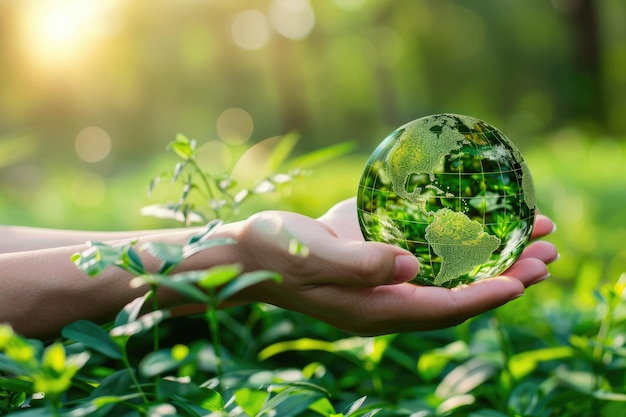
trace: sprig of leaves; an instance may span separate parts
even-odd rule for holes
[[[147,206],[142,209],[142,214],[159,218],[173,219],[188,225],[193,223],[204,222],[210,219],[226,219],[230,214],[237,213],[241,205],[253,195],[269,193],[301,176],[306,175],[306,171],[295,169],[285,173],[274,173],[262,178],[251,188],[243,188],[238,186],[238,181],[230,174],[213,175],[202,167],[198,160],[198,148],[197,141],[179,133],[174,140],[169,143],[167,149],[176,155],[179,160],[171,171],[165,172],[152,180],[148,189],[151,195],[155,187],[164,180],[168,180],[172,183],[178,183],[182,185],[181,194],[177,201],[164,204],[158,204]],[[194,200],[195,194],[206,204],[198,208]]]
[[[158,184],[167,181],[181,185],[181,193],[177,201],[146,206],[140,211],[143,215],[166,219],[172,219],[187,225],[206,222],[213,219],[226,219],[238,213],[241,206],[254,196],[276,192],[295,181],[310,174],[310,168],[348,153],[356,147],[353,142],[344,142],[307,153],[287,161],[298,141],[298,136],[293,132],[280,138],[266,157],[263,169],[259,168],[260,174],[250,186],[244,186],[234,173],[212,174],[204,168],[199,160],[199,149],[197,141],[180,133],[166,146],[179,160],[172,169],[157,176],[150,183],[148,189],[149,194],[153,193]]]

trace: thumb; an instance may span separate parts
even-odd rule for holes
[[[351,241],[339,238],[335,238],[316,248],[311,248],[311,254],[316,260],[324,261],[329,270],[328,276],[332,281],[326,284],[372,287],[382,285],[395,284],[408,281],[414,278],[419,270],[419,263],[416,257],[409,252],[395,246],[378,242]]]

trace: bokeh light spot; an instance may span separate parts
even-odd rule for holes
[[[218,135],[223,142],[232,145],[237,145],[245,143],[251,136],[254,128],[254,123],[252,118],[249,113],[242,109],[238,108],[230,108],[219,114],[216,124],[216,128]]]
[[[270,33],[270,28],[265,15],[261,12],[257,10],[246,10],[239,13],[232,22],[231,29],[231,34],[236,45],[245,49],[252,50],[256,50],[261,48],[266,44],[269,39]]]
[[[219,141],[215,140],[216,141],[210,141],[201,146],[198,151],[198,161],[203,170],[212,175],[220,174],[226,172],[231,166],[233,159],[233,154],[227,145]]]
[[[298,40],[306,38],[314,28],[315,22],[315,14],[308,0],[273,0],[270,6],[269,13],[269,20],[272,28],[282,35],[293,40]]]
[[[75,139],[75,150],[77,154],[83,161],[92,163],[101,161],[107,157],[111,151],[112,145],[111,139],[108,133],[99,127],[91,126],[80,131]]]

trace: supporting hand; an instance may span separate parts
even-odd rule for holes
[[[469,318],[501,305],[524,294],[525,288],[538,282],[548,276],[546,264],[559,258],[556,248],[548,242],[535,241],[526,248],[518,261],[502,275],[452,289],[419,286],[406,282],[416,275],[419,267],[417,259],[407,251],[391,245],[364,240],[359,229],[354,198],[338,204],[317,220],[293,213],[272,211],[260,213],[245,221],[239,241],[243,251],[241,258],[246,269],[270,269],[283,274],[284,282],[278,284],[266,282],[237,295],[236,299],[242,301],[262,301],[310,315],[354,334],[371,335],[442,328],[458,324]],[[555,228],[551,220],[538,214],[532,239],[549,234]],[[288,248],[291,237],[309,247],[310,253],[306,257],[290,255]]]

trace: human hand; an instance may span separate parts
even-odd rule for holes
[[[416,258],[409,252],[394,246],[378,242],[365,242],[359,229],[354,198],[338,204],[317,220],[293,213],[273,211],[260,213],[248,219],[243,227],[239,241],[244,268],[248,270],[269,269],[280,273],[284,279],[282,283],[264,282],[235,295],[233,301],[261,301],[309,315],[354,334],[370,335],[438,329],[458,324],[469,318],[501,305],[522,295],[525,289],[548,276],[546,264],[558,259],[556,248],[548,242],[535,241],[526,248],[518,260],[502,275],[451,289],[419,286],[407,282],[417,275],[419,266]],[[548,235],[555,227],[549,218],[538,214],[532,238]],[[288,248],[292,238],[307,246],[310,251],[307,257],[290,254]]]

